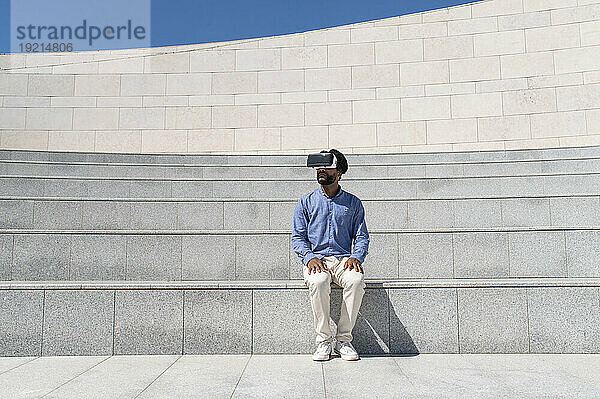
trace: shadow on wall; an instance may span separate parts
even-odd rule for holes
[[[353,339],[352,343],[360,355],[405,354],[416,355],[420,353],[416,345],[395,312],[389,297],[388,290],[381,288],[366,288],[356,324],[352,332]],[[331,295],[330,326],[332,333],[337,331],[337,320],[339,320],[342,301],[342,288],[332,283]],[[371,287],[374,283],[369,283]]]

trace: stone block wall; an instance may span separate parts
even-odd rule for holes
[[[60,151],[208,153],[300,153],[334,147],[348,153],[453,151],[582,146],[600,144],[600,0],[488,0],[455,7],[296,34],[230,42],[157,48],[74,53],[0,55],[0,148]]]

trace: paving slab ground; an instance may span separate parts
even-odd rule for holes
[[[456,398],[600,398],[600,354],[437,354],[364,356],[358,361],[344,361],[337,355],[324,362],[314,362],[308,354],[288,355],[155,355],[0,357],[0,398],[210,398]]]

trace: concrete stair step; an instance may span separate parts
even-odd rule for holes
[[[298,200],[210,199],[168,200],[164,199],[135,199],[21,198],[0,200],[0,229],[131,230],[225,230],[229,231],[248,230],[291,230],[293,212]],[[513,198],[444,199],[363,199],[366,220],[369,231],[453,228],[466,228],[560,226],[578,227],[600,225],[600,195],[588,196],[544,196]]]
[[[302,266],[298,257],[291,249],[291,233],[287,231],[103,231],[39,231],[1,230],[0,235],[0,280],[53,280],[62,281],[85,280],[239,280],[302,279]],[[425,278],[509,278],[532,277],[600,277],[600,226],[573,228],[539,226],[530,228],[443,229],[372,232],[369,253],[364,264],[368,279]]]
[[[263,281],[254,286],[205,286],[203,281],[181,284],[168,282],[140,283],[96,282],[70,286],[48,282],[0,284],[1,312],[0,335],[0,356],[7,356],[248,353],[312,353],[314,346],[313,316],[306,287],[293,282],[284,287],[278,281],[269,286]],[[395,281],[368,284],[353,333],[353,344],[362,355],[392,353],[600,353],[600,281],[596,279],[521,279],[518,283],[501,281],[427,281],[418,283]],[[335,333],[342,300],[342,289],[331,289],[331,328]]]
[[[240,179],[199,178],[175,179],[128,178],[40,177],[15,177],[5,176],[0,178],[0,192],[3,197],[77,197],[86,198],[93,197],[116,198],[246,198],[297,199],[303,194],[314,190],[319,185],[314,179],[264,179],[254,178]],[[511,176],[426,178],[366,178],[343,179],[340,183],[343,189],[362,198],[476,198],[507,197],[546,195],[597,195],[600,191],[600,174],[596,173]]]
[[[17,161],[2,161],[0,165],[0,175],[9,176],[38,176],[121,177],[174,178],[282,178],[286,179],[301,178],[313,178],[314,171],[306,167],[303,163],[292,165],[180,165],[124,164],[75,163],[25,162]],[[471,161],[415,163],[386,163],[363,165],[352,165],[343,178],[390,177],[388,178],[491,176],[497,175],[508,176],[552,174],[600,173],[600,158],[576,159],[554,159],[519,161],[510,160],[490,161]]]
[[[268,153],[255,155],[239,154],[140,154],[106,153],[66,152],[16,150],[0,150],[0,159],[7,160],[26,160],[72,162],[130,162],[153,163],[184,163],[241,164],[297,164],[305,162],[306,155],[302,153],[288,155],[284,154]],[[470,160],[529,159],[588,157],[600,157],[600,146],[587,146],[583,147],[570,147],[531,149],[477,151],[442,152],[375,154],[345,154],[351,165],[363,162],[379,162],[383,160],[394,162],[427,162],[439,160]]]

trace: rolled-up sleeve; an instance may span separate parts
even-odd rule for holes
[[[370,239],[365,219],[365,212],[361,201],[358,200],[357,210],[354,216],[353,225],[354,244],[353,245],[351,257],[355,258],[362,264],[368,252],[368,248]]]
[[[293,227],[291,239],[292,250],[297,254],[304,265],[307,265],[310,260],[314,258],[320,257],[312,252],[310,243],[308,240],[308,216],[305,211],[303,206],[302,199],[299,199],[296,205],[293,216]]]

